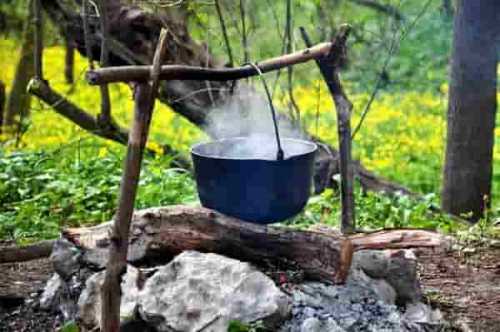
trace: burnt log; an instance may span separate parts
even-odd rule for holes
[[[366,249],[377,249],[435,248],[441,247],[446,243],[444,235],[431,231],[410,229],[389,230],[346,236],[336,233],[321,231],[303,231],[277,226],[267,226],[245,222],[202,207],[172,206],[161,208],[151,208],[134,213],[131,225],[127,258],[129,263],[139,265],[153,261],[168,261],[178,254],[186,250],[215,253],[260,265],[264,262],[271,262],[280,266],[294,266],[301,269],[307,279],[328,282],[343,282],[348,273],[353,252]],[[82,258],[85,263],[102,268],[106,265],[110,243],[110,222],[93,227],[66,229],[62,236],[81,248],[84,253]]]

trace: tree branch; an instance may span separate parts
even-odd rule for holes
[[[71,102],[55,91],[43,81],[36,79],[32,79],[28,85],[28,92],[46,103],[50,107],[54,109],[57,113],[71,121],[83,129],[93,134],[113,141],[125,145],[128,139],[128,131],[111,121],[109,125],[102,127],[97,119]],[[174,156],[173,163],[178,167],[190,169],[190,162],[168,145],[162,145],[163,153]]]
[[[228,58],[228,63],[229,67],[233,67],[234,65],[234,60],[231,47],[228,36],[225,21],[223,16],[222,9],[220,4],[220,0],[215,0],[215,5],[219,20],[227,52]]]
[[[366,6],[367,7],[388,15],[393,17],[397,20],[402,22],[405,18],[397,8],[389,4],[383,4],[378,2],[374,0],[350,0],[350,1],[362,6]]]
[[[199,80],[222,81],[230,81],[257,75],[257,71],[250,65],[245,65],[241,67],[231,68],[215,68],[199,67],[179,65],[165,65],[161,67],[160,79],[165,80]],[[95,85],[106,83],[111,83],[137,81],[144,81],[148,79],[150,70],[150,66],[122,66],[118,67],[111,67],[98,69],[87,72],[86,78],[90,84]],[[325,57],[330,53],[332,43],[321,43],[304,50],[262,61],[256,64],[263,73],[264,73],[297,64],[306,62],[313,59]]]
[[[242,27],[242,45],[244,53],[244,63],[246,63],[250,61],[249,57],[248,42],[247,38],[246,17],[246,0],[239,0],[239,4],[240,16]]]

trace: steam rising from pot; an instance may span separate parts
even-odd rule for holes
[[[219,156],[234,159],[253,159],[276,160],[277,147],[272,118],[271,111],[267,100],[257,93],[248,89],[242,89],[236,94],[225,104],[212,110],[209,114],[205,131],[216,139],[225,139],[239,137],[243,137],[247,138],[238,142],[242,143],[226,146],[225,151],[218,151]],[[278,121],[280,135],[283,141],[282,143],[285,156],[285,159],[303,153],[299,145],[291,144],[287,143],[286,138],[304,139],[305,138],[301,130],[293,126],[290,120],[281,117]]]

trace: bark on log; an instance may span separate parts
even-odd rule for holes
[[[48,240],[29,245],[20,247],[14,246],[1,248],[0,253],[0,264],[3,263],[20,262],[32,260],[47,257],[49,256],[52,250],[53,245],[55,241],[53,240]]]
[[[128,257],[129,263],[138,264],[153,260],[167,261],[184,250],[196,250],[202,252],[211,252],[254,263],[258,265],[268,260],[282,266],[299,266],[304,272],[307,279],[329,282],[342,282],[348,270],[353,251],[365,249],[394,249],[423,247],[432,248],[444,246],[445,238],[438,233],[422,230],[387,230],[371,233],[354,235],[347,237],[330,233],[295,230],[283,227],[258,225],[241,221],[201,207],[171,206],[163,208],[152,208],[136,212],[133,217],[130,231]],[[83,258],[87,263],[103,267],[107,259],[110,242],[109,238],[111,222],[92,227],[69,229],[64,232],[63,236],[84,250]]]

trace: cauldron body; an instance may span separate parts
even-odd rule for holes
[[[191,151],[195,170],[195,175],[199,197],[203,206],[246,221],[264,224],[282,221],[299,213],[304,207],[311,193],[311,181],[313,173],[314,157],[317,148],[315,144],[307,141],[294,139],[282,139],[282,144],[285,155],[284,160],[260,159],[250,157],[230,155],[225,152],[232,148],[245,143],[246,137],[234,138],[199,144],[193,147]],[[267,143],[273,145],[272,140]],[[287,157],[287,151],[291,152]]]

